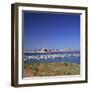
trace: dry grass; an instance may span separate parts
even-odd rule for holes
[[[70,75],[79,75],[80,73],[80,64],[68,63],[64,62],[66,63],[57,62],[53,62],[55,63],[41,63],[29,64],[25,64],[24,67],[24,77],[40,76],[55,76]]]

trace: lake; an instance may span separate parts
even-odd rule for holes
[[[24,64],[29,63],[27,64],[38,63],[44,63],[57,62],[67,62],[80,64],[80,52],[60,52],[56,53],[57,52],[53,53],[24,53],[24,57],[25,61],[24,59]]]

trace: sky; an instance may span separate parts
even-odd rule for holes
[[[60,14],[56,13],[49,13],[37,12],[27,11],[22,12],[24,13],[23,16],[24,14],[23,18],[24,22],[23,26],[24,24],[24,48],[27,49],[39,49],[43,48],[54,49],[60,49],[69,48],[76,49],[80,49],[80,15],[78,14],[68,14],[58,13]]]

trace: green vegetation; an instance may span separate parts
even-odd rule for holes
[[[56,76],[71,75],[79,75],[80,73],[80,65],[78,64],[71,63],[67,62],[69,63],[65,62],[64,63],[62,62],[63,63],[59,62],[56,62],[52,63],[42,63],[28,64],[24,64],[24,77],[37,76]]]

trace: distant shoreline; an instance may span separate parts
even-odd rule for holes
[[[75,50],[77,51],[24,51],[24,53],[38,53],[42,54],[43,53],[80,53],[80,50]]]

